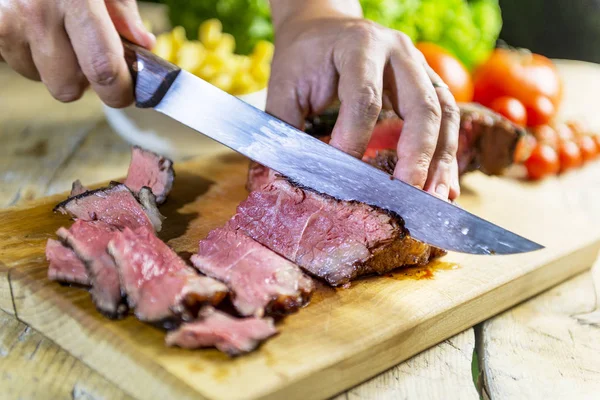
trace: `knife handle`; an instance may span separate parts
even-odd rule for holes
[[[135,101],[138,108],[150,108],[158,105],[170,87],[181,70],[179,67],[157,56],[148,50],[132,43],[126,40],[123,40],[125,58],[133,79]]]

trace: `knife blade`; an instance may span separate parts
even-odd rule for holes
[[[523,253],[540,249],[544,247],[399,180],[391,178],[388,174],[309,135],[221,90],[211,84],[135,45],[124,41],[125,55],[133,77],[136,106],[142,108],[152,108],[209,137],[259,163],[279,172],[295,183],[340,200],[360,202],[396,213],[402,218],[411,236],[425,243],[451,251],[482,255]]]

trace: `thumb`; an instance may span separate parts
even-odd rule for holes
[[[143,23],[135,0],[105,0],[106,7],[118,33],[128,40],[146,48],[150,49],[154,46],[156,38],[152,33],[148,32]]]
[[[284,82],[275,80],[271,80],[268,86],[266,106],[266,112],[303,131],[307,112],[303,108],[299,97],[297,91],[296,85],[289,81]]]

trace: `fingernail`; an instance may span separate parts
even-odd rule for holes
[[[442,183],[443,184],[438,184],[436,187],[435,192],[438,196],[439,197],[444,200],[448,200],[449,189],[447,185]]]

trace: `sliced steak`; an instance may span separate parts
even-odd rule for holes
[[[308,277],[294,264],[263,246],[239,231],[225,227],[216,229],[210,232],[207,238],[200,242],[198,254],[192,256],[192,263],[203,273],[225,283],[233,294],[233,304],[241,315],[261,317],[266,314],[288,314],[307,304],[314,289],[312,279]]]
[[[128,228],[114,234],[113,238],[108,245],[108,250],[117,265],[122,289],[126,293],[129,306],[134,309],[138,319],[148,322],[167,322],[180,319],[188,320],[194,317],[202,305],[210,304],[216,305],[224,298],[227,292],[226,286],[212,278],[201,276],[184,262],[172,249],[155,235],[151,228],[141,227],[134,231]]]
[[[88,286],[91,284],[84,264],[77,256],[72,249],[65,246],[60,242],[50,238],[47,242],[45,253],[49,263],[48,272],[48,279],[61,282]]]
[[[381,274],[405,265],[422,265],[443,254],[442,250],[437,250],[410,237],[399,217],[362,203],[342,201],[294,186],[285,179],[279,178],[263,188],[251,193],[247,199],[238,206],[237,213],[229,222],[230,228],[241,230],[253,239],[295,263],[313,275],[323,279],[333,286],[344,284],[358,276],[374,273]]]
[[[143,149],[137,146],[133,146],[131,159],[126,179],[124,184],[136,194],[144,187],[148,187],[155,196],[157,204],[162,204],[166,199],[173,186],[174,176],[173,164],[171,160],[152,152]]]
[[[169,332],[166,337],[167,346],[178,346],[183,348],[192,349],[208,347],[214,347],[230,356],[234,356],[253,351],[263,341],[277,333],[272,319],[268,318],[262,319],[253,317],[238,319],[209,307],[205,307],[200,312],[198,321],[183,324],[179,329]]]
[[[79,181],[81,180],[78,179],[72,183],[72,188],[69,197],[73,197],[84,193],[89,190]]]
[[[92,298],[98,310],[109,318],[121,318],[126,314],[127,308],[121,292],[118,273],[115,265],[107,250],[107,246],[117,228],[102,221],[91,221],[77,220],[68,230],[63,227],[56,232],[62,242],[71,248],[84,263],[92,285],[91,292]]]
[[[140,192],[140,202],[125,185],[113,182],[108,187],[89,191],[69,198],[56,206],[54,210],[69,215],[78,220],[89,221],[99,220],[118,228],[128,227],[132,229],[142,226],[152,227],[159,232],[164,217],[159,213],[150,190],[146,188]]]

